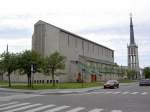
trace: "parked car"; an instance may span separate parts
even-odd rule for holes
[[[119,82],[116,80],[108,80],[104,85],[104,89],[109,88],[114,89],[115,88],[119,88]]]
[[[150,86],[150,79],[141,79],[139,82],[139,86]]]

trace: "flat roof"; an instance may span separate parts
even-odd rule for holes
[[[99,46],[105,48],[114,52],[115,51],[105,46],[101,45],[97,43],[87,39],[78,35],[68,31],[58,27],[46,22],[41,20],[39,20],[35,25],[41,22],[43,22],[54,27],[59,29],[61,31],[69,34],[77,37],[86,41],[90,42]]]

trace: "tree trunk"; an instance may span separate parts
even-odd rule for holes
[[[28,87],[31,87],[31,75],[29,74],[27,74],[28,78]]]
[[[28,83],[28,88],[29,86],[29,75],[27,73]]]
[[[29,76],[30,78],[29,77],[30,80],[30,88],[31,86],[31,75]]]
[[[8,77],[9,83],[9,87],[11,87],[11,82],[10,77],[10,73],[8,73]]]
[[[54,75],[54,70],[52,68],[52,82],[53,88],[55,86]]]
[[[31,74],[27,74],[28,78],[28,87],[31,87]]]

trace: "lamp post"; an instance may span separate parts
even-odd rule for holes
[[[32,87],[33,89],[34,78],[34,74],[36,71],[36,66],[33,62],[31,65],[31,71],[32,83]]]
[[[84,80],[83,77],[83,73],[85,72],[85,68],[82,68],[82,89],[83,87]]]

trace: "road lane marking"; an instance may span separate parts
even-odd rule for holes
[[[130,94],[134,95],[140,93],[138,92],[134,92],[130,93]]]
[[[10,102],[12,103],[8,103],[0,105],[0,107],[5,106],[6,106],[18,103],[19,102]]]
[[[149,92],[145,92],[141,93],[141,95],[147,95],[148,93]]]
[[[123,112],[120,110],[113,110],[110,112]]]
[[[104,93],[105,94],[109,94],[114,92],[109,91]]]
[[[20,103],[22,104],[17,104],[5,107],[1,108],[0,109],[1,110],[5,110],[10,109],[16,107],[22,106],[30,104],[31,103]]]
[[[77,112],[82,110],[86,108],[83,107],[78,107],[71,110],[65,112]]]
[[[71,106],[64,106],[66,105],[58,107],[45,111],[43,112],[54,112],[62,110],[70,107]]]
[[[22,107],[10,110],[6,111],[3,112],[13,112],[22,110],[27,109],[33,107],[35,107],[43,104],[32,104],[34,105],[29,105]]]
[[[125,95],[130,93],[129,92],[124,92],[121,94]]]
[[[52,105],[54,104],[50,105],[43,106],[33,109],[25,111],[23,112],[33,112],[40,111],[44,109],[56,106],[57,105]]]
[[[98,109],[94,109],[87,112],[101,112],[105,109],[100,108],[96,108]]]
[[[122,92],[120,92],[114,92],[111,94],[118,94]]]

